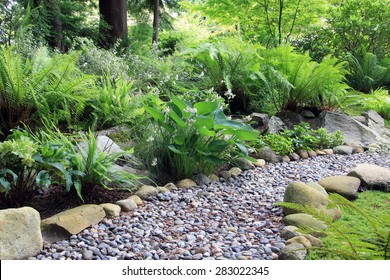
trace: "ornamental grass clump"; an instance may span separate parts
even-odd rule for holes
[[[159,109],[161,110],[150,107],[146,107],[146,111],[152,116],[153,122],[156,126],[154,136],[149,136],[150,146],[154,147],[152,153],[154,158],[150,162],[150,166],[160,177],[166,175],[172,178],[178,179],[192,176],[195,172],[200,173],[209,174],[214,171],[217,167],[227,162],[237,155],[248,156],[248,149],[243,145],[243,141],[248,140],[253,140],[259,135],[248,125],[237,121],[231,120],[225,115],[219,103],[214,101],[208,101],[198,102],[194,104],[187,103],[176,96],[171,96],[171,100]]]

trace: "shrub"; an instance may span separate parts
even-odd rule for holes
[[[329,134],[325,128],[319,128],[318,130],[314,130],[313,133],[314,136],[317,140],[316,148],[321,149],[333,148],[337,146],[342,145],[344,141],[343,139],[343,135],[341,131],[337,131],[330,133]]]
[[[215,168],[231,159],[231,154],[235,148],[239,149],[244,156],[248,154],[246,147],[242,144],[244,140],[252,140],[257,137],[257,133],[249,126],[237,121],[229,120],[223,112],[218,102],[214,102],[206,101],[193,104],[186,103],[176,96],[171,96],[171,101],[166,104],[165,109],[157,110],[151,107],[147,107],[146,110],[153,118],[157,126],[156,130],[155,138],[149,140],[154,142],[149,144],[156,148],[151,154],[155,157],[149,166],[155,166],[155,171],[160,174],[167,174],[177,179],[191,176],[196,172],[210,174]]]
[[[260,82],[260,89],[263,95],[267,96],[269,100],[273,103],[277,111],[290,110],[295,111],[298,106],[338,107],[338,97],[344,95],[348,87],[344,82],[344,76],[347,72],[345,68],[346,62],[340,62],[335,58],[328,56],[323,59],[321,63],[313,62],[308,54],[300,54],[295,52],[291,46],[281,46],[276,48],[266,50],[263,55],[265,59],[263,63],[261,72],[257,73],[257,78]]]
[[[307,150],[312,150],[317,148],[319,143],[319,141],[313,134],[313,130],[311,130],[308,123],[303,123],[294,126],[293,130],[286,130],[281,134],[284,136],[290,138],[294,149],[296,151],[300,149]]]
[[[261,138],[261,139],[265,145],[263,146],[267,146],[269,147],[277,154],[282,156],[287,155],[288,155],[294,152],[293,143],[291,139],[281,134],[271,134],[269,133],[262,137]]]

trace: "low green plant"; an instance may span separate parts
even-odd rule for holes
[[[31,198],[35,191],[39,189],[46,189],[54,182],[65,181],[67,186],[72,184],[72,179],[69,173],[66,169],[68,163],[66,158],[67,154],[63,146],[52,142],[45,139],[41,141],[37,141],[26,132],[15,131],[10,135],[10,139],[0,143],[0,193],[3,193],[4,204],[12,206],[19,206]]]
[[[282,156],[287,155],[288,155],[294,152],[293,142],[290,138],[286,137],[282,134],[273,134],[269,133],[262,137],[262,141],[264,142],[266,146],[270,147],[275,153]]]
[[[156,148],[153,154],[155,158],[150,165],[160,174],[165,173],[177,179],[191,176],[196,172],[210,174],[216,167],[229,161],[233,156],[232,154],[237,147],[243,156],[248,154],[247,148],[243,144],[243,140],[252,140],[256,138],[258,134],[248,125],[240,122],[228,119],[221,108],[218,102],[203,101],[193,104],[187,103],[176,96],[171,96],[171,100],[160,110],[150,107],[146,107],[146,111],[153,117],[154,122],[157,126],[156,131],[155,138],[150,140],[149,145],[153,145]]]
[[[316,144],[316,148],[321,149],[333,148],[337,146],[342,145],[344,141],[343,135],[341,131],[337,131],[330,133],[324,128],[319,128],[318,130],[314,130],[313,133],[314,137],[317,139]]]
[[[359,92],[353,92],[345,97],[342,101],[343,107],[347,110],[353,110],[360,114],[368,110],[374,110],[384,118],[386,119],[390,119],[390,98],[389,91],[383,88],[378,89],[374,90],[368,94],[364,94]]]
[[[329,208],[337,207],[341,208],[343,212],[343,217],[347,212],[349,217],[354,217],[349,223],[344,216],[340,221],[333,222],[331,217],[323,212],[313,208],[292,203],[280,202],[277,205],[296,210],[300,212],[308,214],[327,225],[327,230],[320,230],[323,235],[326,236],[326,240],[331,240],[330,243],[325,242],[325,246],[312,248],[310,254],[321,259],[339,259],[370,260],[379,259],[386,260],[390,259],[390,216],[387,211],[381,212],[373,209],[369,212],[364,211],[365,206],[354,203],[337,194],[329,194]],[[300,225],[302,232],[311,232],[315,229]],[[388,204],[388,198],[381,201]],[[380,207],[386,209],[386,204]],[[360,229],[355,226],[358,222]],[[319,228],[314,231],[319,231]],[[327,244],[332,246],[326,246]]]
[[[313,135],[313,131],[310,127],[308,123],[300,123],[302,124],[295,125],[293,129],[291,130],[285,130],[282,134],[283,136],[288,138],[291,139],[294,151],[301,150],[299,149],[308,150],[313,150],[317,148],[320,140]]]

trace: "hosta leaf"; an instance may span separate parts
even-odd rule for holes
[[[218,102],[205,101],[203,102],[199,102],[195,104],[194,103],[194,108],[198,109],[197,110],[198,115],[205,115],[210,113],[214,111],[219,107]]]

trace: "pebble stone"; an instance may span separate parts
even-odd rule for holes
[[[194,260],[203,260],[228,259],[245,260],[249,259],[260,260],[277,259],[277,253],[285,247],[285,240],[279,235],[283,225],[283,213],[281,208],[274,206],[275,202],[283,201],[285,187],[290,183],[299,179],[304,182],[317,181],[325,176],[345,175],[349,169],[360,163],[367,163],[390,167],[390,158],[386,152],[369,152],[344,156],[335,154],[287,163],[268,164],[262,167],[244,171],[237,177],[213,181],[208,186],[202,185],[195,188],[178,190],[174,188],[169,193],[153,197],[142,206],[118,217],[105,217],[102,222],[64,240],[53,243],[45,243],[40,253],[31,259],[43,260],[47,259],[138,260],[177,260],[181,259]]]

